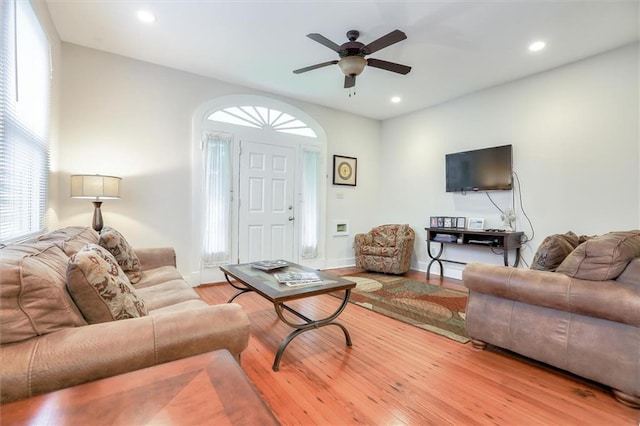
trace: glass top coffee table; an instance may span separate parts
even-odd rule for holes
[[[335,321],[347,305],[351,290],[357,284],[346,279],[289,262],[288,266],[268,272],[253,268],[250,263],[220,266],[228,283],[239,291],[227,301],[229,303],[242,294],[249,292],[254,292],[273,303],[278,318],[289,326],[295,329],[283,341],[278,350],[272,367],[274,371],[278,371],[281,358],[286,348],[295,337],[306,331],[329,325],[335,325],[342,329],[348,346],[352,346],[350,335],[345,326]],[[344,291],[344,295],[341,303],[337,310],[324,318],[318,319],[311,319],[290,307],[284,302],[330,293],[337,293]],[[322,282],[305,284],[292,287],[279,283],[274,274],[285,272],[314,272]],[[302,322],[293,322],[284,316],[283,310],[286,310],[302,320]]]

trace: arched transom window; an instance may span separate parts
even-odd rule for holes
[[[261,129],[265,129],[270,128],[277,132],[288,133],[313,138],[317,138],[316,133],[304,122],[284,112],[265,107],[257,106],[234,106],[218,110],[208,116],[208,120],[221,122]]]

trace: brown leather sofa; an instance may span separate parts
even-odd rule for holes
[[[522,269],[481,264],[470,264],[463,270],[463,283],[470,291],[466,313],[466,328],[474,347],[484,349],[487,343],[506,349],[611,387],[617,400],[640,409],[640,231],[615,232],[587,239],[570,252],[553,271]],[[557,245],[541,257],[546,257],[558,252]],[[557,240],[563,245],[566,235]]]
[[[149,314],[140,317],[89,324],[72,298],[66,283],[69,258],[87,244],[98,242],[98,234],[90,228],[72,227],[51,232],[29,242],[3,247],[0,251],[0,303],[0,386],[2,403],[91,381],[218,349],[227,349],[239,360],[240,353],[247,347],[249,336],[249,318],[238,304],[207,305],[176,270],[175,253],[172,248],[142,249],[136,251],[142,270],[140,281],[133,285],[138,296],[144,300]]]
[[[367,233],[355,234],[354,241],[356,266],[368,271],[372,271],[395,274],[404,274],[409,270],[415,237],[413,229],[406,224],[388,224],[375,227]]]

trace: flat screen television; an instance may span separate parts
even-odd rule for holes
[[[512,190],[512,145],[501,146],[449,154],[445,155],[446,177],[446,192],[463,192],[497,190]]]

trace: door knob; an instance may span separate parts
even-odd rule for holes
[[[288,219],[289,221],[293,221],[295,218],[292,216],[291,215]]]

